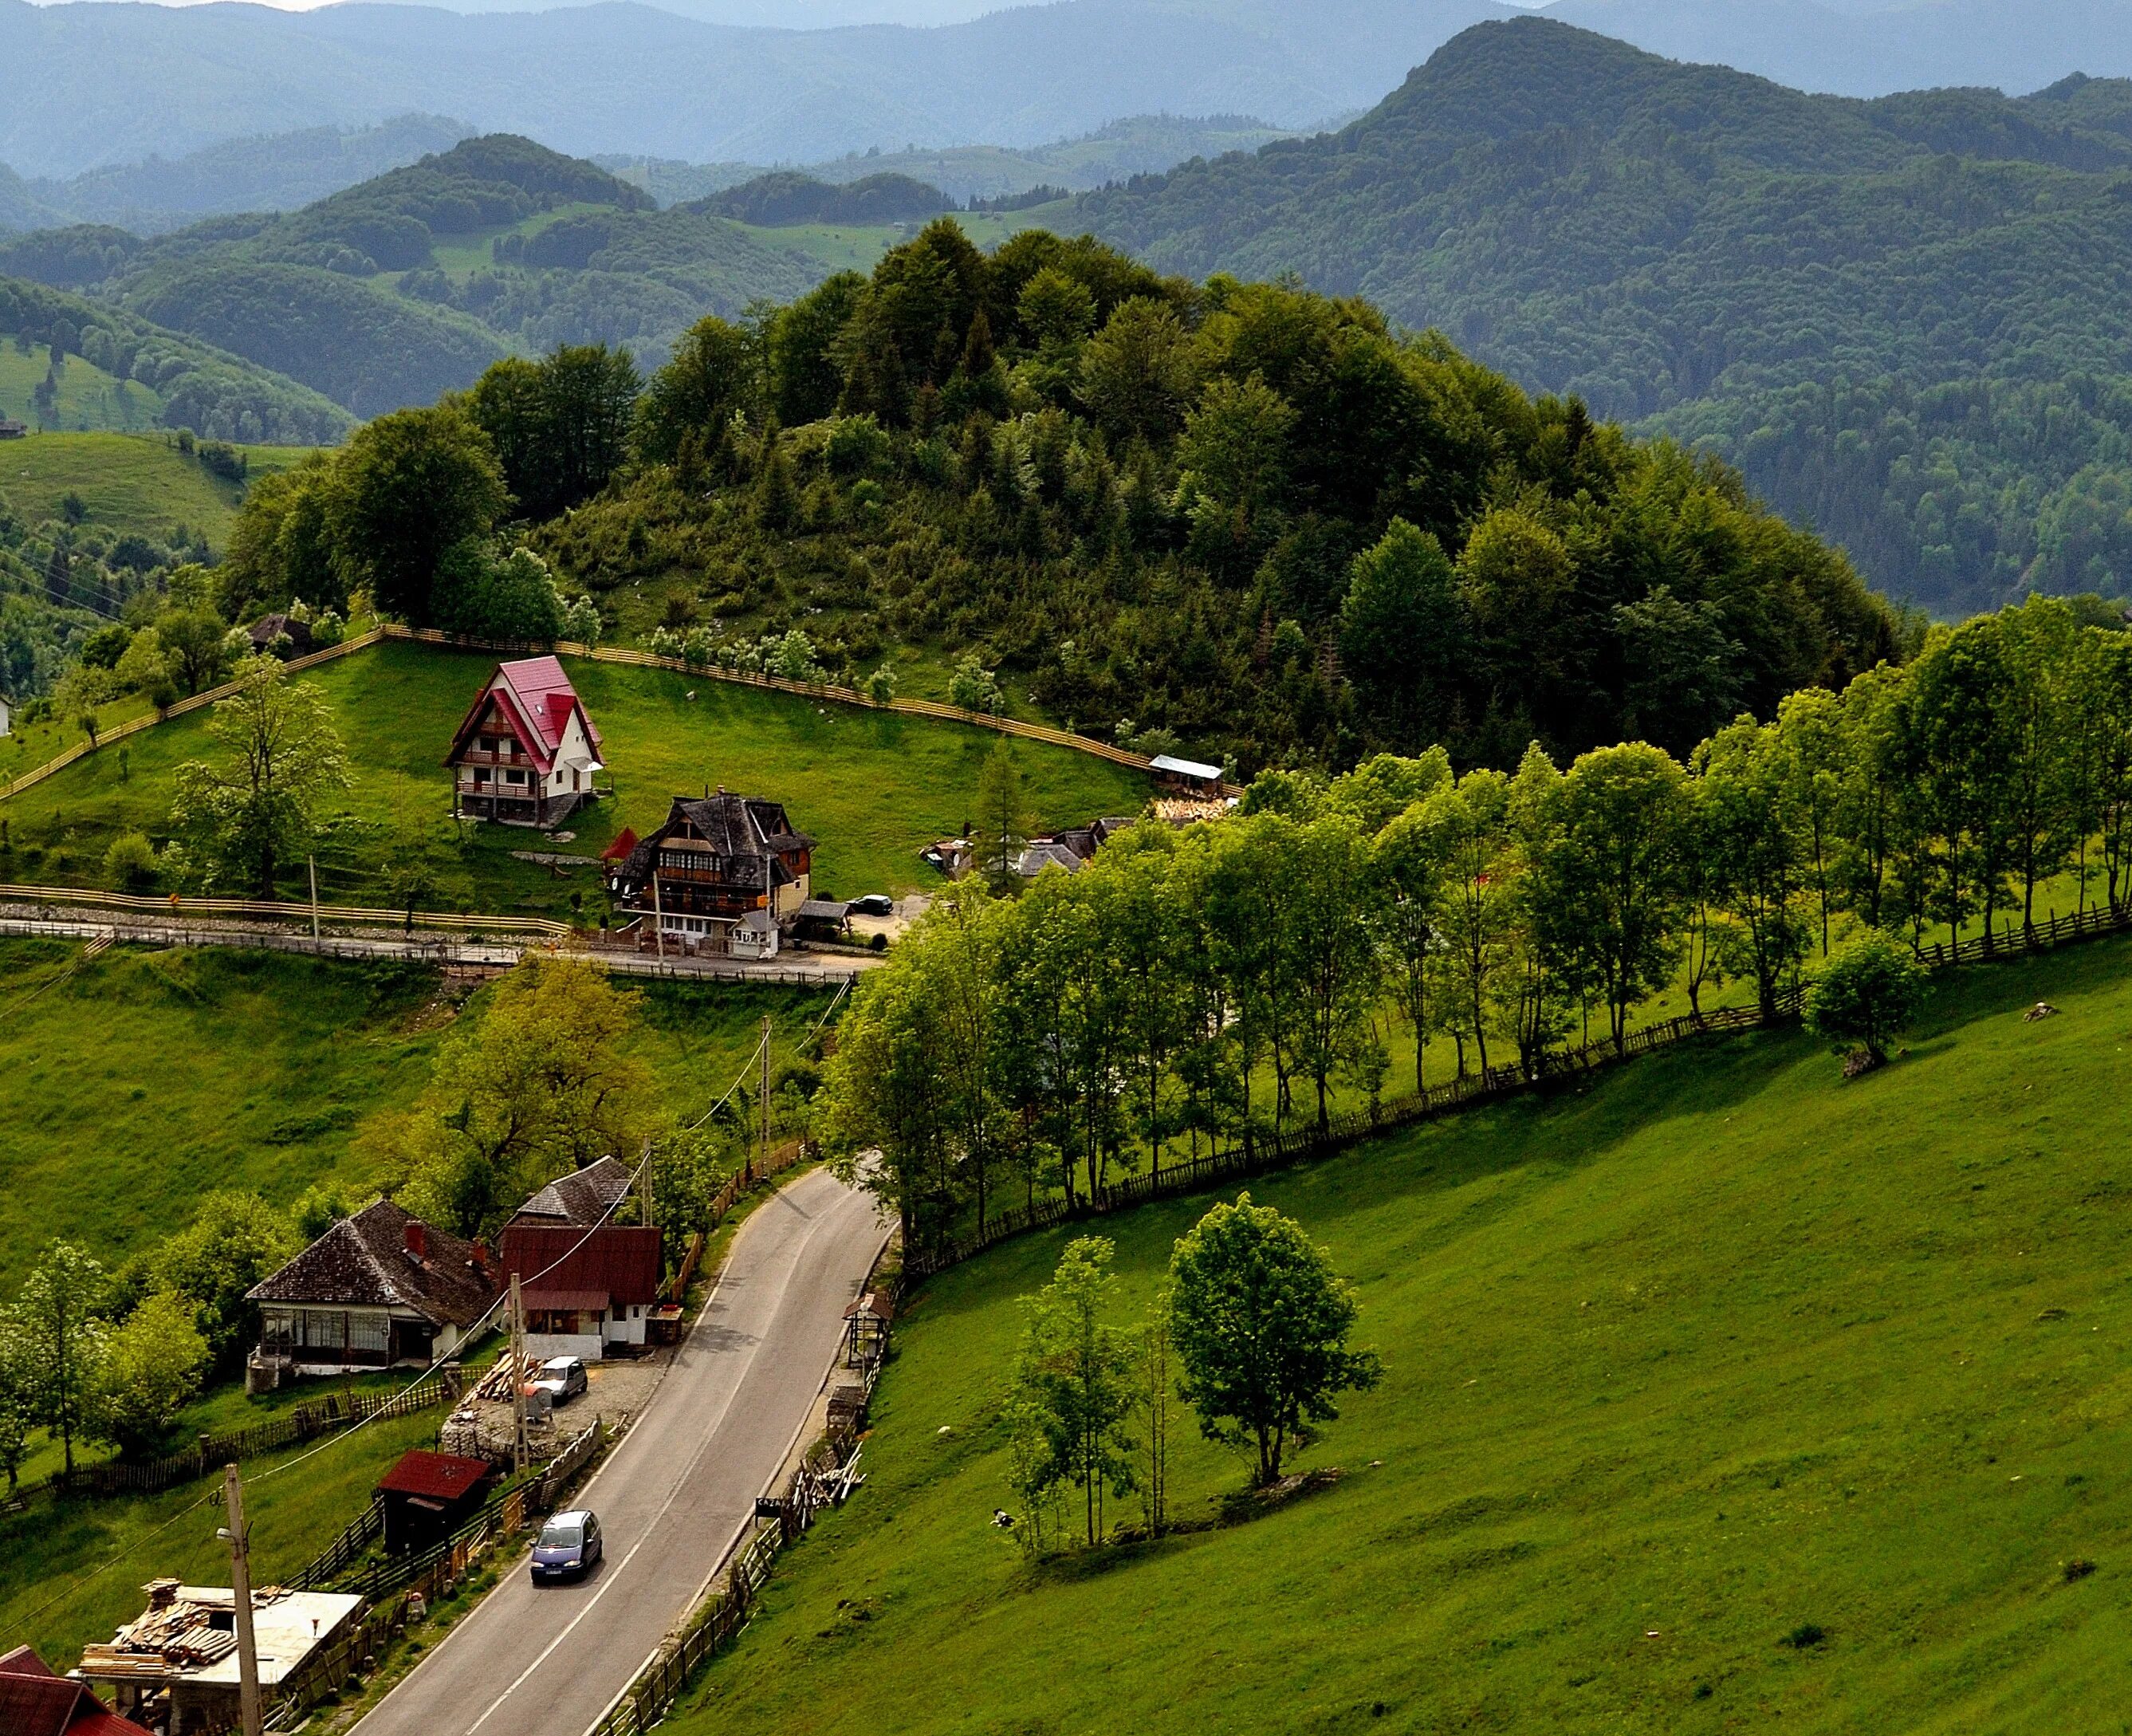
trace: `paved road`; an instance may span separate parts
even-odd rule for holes
[[[809,1412],[842,1337],[842,1310],[856,1294],[886,1235],[872,1201],[817,1170],[766,1202],[743,1224],[712,1300],[648,1409],[580,1497],[602,1518],[607,1560],[582,1585],[532,1587],[522,1568],[502,1584],[358,1724],[362,1736],[581,1736],[617,1696],[702,1589],[752,1515],[754,1499],[775,1476]]]

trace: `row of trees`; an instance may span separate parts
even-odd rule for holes
[[[1594,750],[1563,770],[1535,746],[1511,773],[1481,767],[1456,776],[1445,753],[1372,759],[1339,779],[1262,773],[1234,818],[1179,833],[1149,822],[1113,840],[1078,875],[1048,872],[1012,900],[969,882],[953,888],[857,995],[831,1069],[830,1123],[843,1146],[884,1152],[873,1183],[902,1210],[909,1245],[922,1248],[997,1209],[1001,1190],[1091,1198],[1118,1173],[1308,1115],[1324,1127],[1341,1086],[1375,1103],[1392,1073],[1391,1035],[1404,1031],[1415,1088],[1425,1087],[1430,1040],[1448,1039],[1460,1075],[1508,1065],[1531,1075],[1567,1040],[1625,1039],[1639,1010],[1660,993],[1683,990],[1692,1011],[1736,979],[1771,1012],[1812,957],[1850,931],[1892,931],[1914,950],[1933,931],[2002,932],[2040,916],[2043,902],[2132,903],[2132,637],[2082,625],[2067,604],[2039,599],[1937,635],[1914,665],[1875,668],[1837,694],[1813,688],[1793,695],[1767,724],[1741,717],[1680,761],[1640,742]]]
[[[1166,1277],[1137,1327],[1118,1324],[1113,1243],[1093,1236],[1069,1242],[1049,1285],[1021,1301],[1025,1320],[1006,1414],[1011,1435],[1011,1484],[1030,1522],[1022,1538],[1032,1551],[1077,1528],[1091,1546],[1103,1535],[1105,1498],[1139,1493],[1150,1533],[1164,1527],[1171,1400],[1180,1400],[1195,1412],[1203,1437],[1246,1455],[1256,1487],[1278,1482],[1289,1452],[1313,1442],[1322,1425],[1337,1418],[1339,1394],[1375,1386],[1383,1372],[1376,1353],[1347,1347],[1359,1313],[1354,1293],[1300,1224],[1242,1194],[1234,1204],[1216,1205],[1175,1246]],[[1065,1498],[1078,1493],[1079,1525],[1066,1520]]]

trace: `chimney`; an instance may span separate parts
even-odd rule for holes
[[[406,1251],[418,1260],[426,1258],[426,1229],[425,1224],[418,1219],[411,1219],[404,1227],[404,1240]]]

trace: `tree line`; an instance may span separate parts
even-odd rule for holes
[[[883,1154],[863,1175],[901,1214],[908,1247],[933,1248],[1011,1203],[1090,1200],[1121,1175],[1292,1126],[1327,1127],[1341,1090],[1377,1104],[1392,1078],[1425,1089],[1431,1039],[1448,1040],[1461,1078],[1503,1069],[1535,1076],[1565,1043],[1625,1040],[1639,1012],[1659,993],[1683,991],[1693,1014],[1727,983],[1744,983],[1766,1013],[1846,936],[1893,938],[1913,954],[1933,931],[2011,933],[2046,915],[2048,901],[2132,907],[2132,636],[2089,626],[2062,600],[2038,599],[1933,635],[1919,658],[1788,697],[1768,723],[1743,714],[1680,760],[1646,742],[1592,749],[1563,767],[1535,744],[1513,770],[1455,769],[1447,753],[1371,758],[1344,776],[1262,773],[1232,818],[1180,831],[1149,821],[1111,839],[1082,873],[1046,871],[1016,896],[996,896],[979,878],[952,887],[856,993],[829,1070],[825,1124],[838,1148]],[[979,862],[1003,867],[1013,801],[987,799]],[[1873,1017],[1853,1033],[1877,1053],[1887,1020]]]

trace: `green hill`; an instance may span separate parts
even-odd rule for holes
[[[1948,613],[1989,606],[2028,585],[2057,591],[2132,589],[2132,549],[2117,503],[2132,478],[2124,427],[2132,329],[2115,286],[2132,259],[2122,212],[2132,161],[2132,84],[2076,80],[2015,101],[1985,91],[1932,91],[1869,102],[1808,95],[1719,67],[1681,65],[1544,19],[1477,26],[1447,45],[1376,108],[1336,134],[1284,142],[1083,196],[1072,219],[1168,270],[1266,276],[1292,270],[1327,292],[1367,295],[1408,325],[1435,327],[1532,389],[1581,395],[1596,412],[1684,434],[1731,457],[1779,511],[1846,546],[1876,586]]]
[[[2120,1153],[2132,1123],[2120,1077],[2132,1034],[2132,945],[2119,940],[1947,981],[1897,1064],[1856,1083],[1805,1036],[1716,1040],[1634,1063],[1578,1092],[1468,1114],[1253,1185],[1326,1244],[1361,1293],[1360,1334],[1388,1369],[1300,1462],[1342,1468],[1337,1484],[1246,1524],[1031,1565],[991,1517],[1011,1496],[1001,1407],[1020,1322],[1013,1299],[1046,1281],[1067,1232],[1020,1239],[930,1282],[905,1306],[865,1450],[866,1488],[781,1559],[761,1613],[669,1725],[682,1734],[997,1729],[1714,1731],[1736,1729],[2046,1732],[2113,1728],[2132,1559],[2132,1435]],[[1204,1198],[1102,1220],[1136,1315]],[[1245,1482],[1244,1461],[1200,1440],[1178,1419],[1171,1511],[1193,1522]],[[2030,1024],[2022,1011],[2047,998],[2062,1016]]]
[[[706,311],[736,313],[756,296],[798,294],[824,274],[802,255],[763,243],[733,223],[699,213],[653,211],[651,195],[592,164],[507,135],[476,137],[281,216],[218,217],[151,240],[103,225],[42,230],[0,241],[0,268],[63,289],[84,291],[288,375],[366,418],[466,386],[501,354],[584,342],[627,343],[655,363],[680,331]]]
[[[464,849],[449,853],[442,902],[457,907],[568,915],[578,897],[588,920],[602,907],[593,858],[626,825],[644,834],[664,819],[671,797],[718,785],[777,798],[817,840],[814,879],[826,895],[906,889],[938,882],[916,854],[928,842],[966,830],[982,762],[999,738],[982,729],[837,705],[665,671],[572,658],[566,665],[599,729],[619,795],[579,816],[569,852],[585,858],[585,868],[562,873],[512,857],[512,850],[556,849],[524,829],[470,825]],[[333,661],[306,677],[323,688],[347,743],[354,777],[347,825],[320,863],[322,890],[344,902],[378,901],[396,830],[415,825],[449,832],[449,782],[440,764],[457,725],[494,663],[492,656],[390,642]],[[174,769],[204,752],[203,714],[193,714],[88,757],[0,807],[9,825],[0,879],[94,885],[108,840],[123,830],[166,832]],[[1072,749],[1021,742],[1016,750],[1039,818],[1047,827],[1084,824],[1100,815],[1138,812],[1150,792],[1143,775]]]
[[[337,442],[353,423],[338,405],[290,377],[108,302],[56,291],[37,281],[0,276],[0,413],[52,430],[190,427],[199,435],[227,440],[316,445]],[[29,262],[57,267],[58,255]]]

